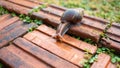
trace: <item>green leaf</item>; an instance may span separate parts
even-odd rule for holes
[[[111,59],[112,64],[113,63],[116,63],[117,61],[115,57]]]
[[[83,65],[84,67],[85,68],[90,68],[90,64],[88,63]]]
[[[38,19],[34,20],[34,21],[37,25],[41,25],[42,23],[42,21],[40,20],[36,20]]]
[[[29,28],[28,32],[31,32],[38,27],[34,26],[30,28]]]
[[[12,17],[17,16],[15,13],[11,13],[11,15],[14,16]]]
[[[97,51],[98,55],[100,53],[102,53],[102,49],[100,48],[98,48]]]
[[[0,68],[4,67],[2,66],[4,65],[0,63]]]
[[[78,40],[80,40],[80,37],[77,37]]]
[[[89,63],[92,63],[97,60],[98,55],[97,54],[94,56],[90,59],[89,58]]]
[[[31,28],[29,28],[28,32],[32,32],[34,30]]]

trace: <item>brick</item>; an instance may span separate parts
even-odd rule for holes
[[[102,32],[98,29],[96,29],[92,28],[87,25],[81,24],[83,25],[79,27],[79,26],[74,27],[70,29],[69,33],[79,36],[81,36],[83,38],[88,38],[88,37],[95,41],[98,41],[99,40],[99,36]],[[36,13],[33,13],[33,17],[34,16],[38,18],[43,19],[46,23],[56,27],[60,22],[60,17],[55,15],[56,14],[54,13],[61,15],[63,13],[59,13],[62,12],[57,10],[58,9],[54,9],[55,13],[53,12],[53,11],[50,12],[50,8],[51,10],[54,10],[49,7],[44,9],[43,10],[43,11],[40,11]],[[49,11],[44,11],[46,10],[48,10],[49,8]]]
[[[21,26],[20,23],[22,23],[21,21],[17,22],[14,24],[14,23],[8,26],[8,27],[5,27],[6,28],[0,31],[0,47],[3,47],[4,45],[8,44],[8,42],[9,42],[15,38],[17,38],[15,37],[17,35],[19,36],[19,32],[21,34],[19,30],[20,29],[19,27]],[[16,26],[18,27],[16,28]],[[13,36],[14,34],[15,36]],[[19,26],[16,25],[19,25]],[[16,32],[16,31],[18,31]],[[15,34],[17,34],[15,35]],[[13,27],[14,26],[14,27]],[[13,28],[12,27],[13,27]],[[22,30],[21,31],[22,31]]]
[[[72,28],[68,31],[71,35],[72,34],[79,36],[83,38],[90,38],[95,41],[97,42],[99,39],[99,35],[102,33],[101,30],[93,28],[97,26],[95,24],[95,26],[91,28],[91,26],[89,25],[90,24],[92,23],[96,23],[96,21],[92,21],[88,19],[86,21],[85,18],[83,23],[81,26],[76,26]],[[58,8],[52,8],[51,6],[47,6],[49,7],[43,9],[43,11],[40,11],[36,13],[33,13],[33,16],[44,20],[46,23],[51,25],[55,27],[57,27],[58,24],[60,24],[60,17],[64,11],[62,10],[56,9]],[[84,25],[84,23],[88,22],[89,20],[89,22],[90,23],[86,25],[85,23]],[[103,26],[102,24],[101,26]]]
[[[68,31],[68,33],[78,36],[80,36],[82,38],[89,38],[96,42],[97,43],[98,43],[100,36],[100,35],[104,30],[107,25],[106,24],[110,21],[103,20],[105,19],[98,18],[91,16],[85,14],[83,20],[83,22],[81,26],[76,26],[72,28]],[[67,8],[60,7],[55,5],[49,5],[48,7],[43,9],[38,12],[35,12],[30,16],[35,17],[41,19],[47,24],[49,24],[55,27],[59,26],[57,25],[60,24],[60,18],[62,14]],[[22,14],[27,14],[28,16],[28,14],[31,9],[30,9],[30,5],[26,5],[23,4],[18,2],[17,0],[18,3],[14,2],[16,3],[11,2],[13,3],[6,1],[0,1],[0,5],[3,6],[9,10],[12,11]],[[119,27],[120,29],[120,24],[114,23],[113,23],[112,27],[107,31],[107,35],[112,38],[116,40],[120,41],[120,32]],[[119,50],[119,48],[120,47],[116,47],[116,44],[119,44],[120,46],[119,42],[116,42],[111,40],[111,42],[115,43],[114,46],[115,44],[114,48],[111,49],[114,49],[117,51]],[[30,3],[39,4],[45,4],[43,3],[39,3],[36,1],[31,0],[29,1],[28,2],[30,4]],[[109,44],[109,48],[113,47],[111,46],[113,45]],[[110,43],[108,40],[107,43]],[[26,0],[25,3],[27,3],[27,2]],[[104,43],[103,41],[102,44]],[[28,6],[29,8],[27,8]],[[107,46],[106,44],[105,46]],[[118,50],[117,50],[115,49],[118,49]],[[32,6],[31,7],[32,9]]]
[[[56,17],[55,15],[42,11],[38,12],[35,12],[31,15],[33,16],[40,19],[44,20],[47,24],[49,24],[53,26],[57,26],[60,22],[60,17]],[[57,20],[57,24],[56,22]]]
[[[110,32],[112,36],[113,33],[113,35],[120,36],[119,32],[120,34],[120,29],[119,31],[120,26],[119,28],[112,26],[108,31],[109,34]]]
[[[120,43],[118,43],[114,41],[107,39],[103,38],[101,41],[104,46],[110,48],[115,49],[118,54],[120,50],[120,45],[119,47]]]
[[[39,4],[35,4],[35,3],[24,0],[7,0],[9,1],[16,4],[30,8],[34,8],[38,6],[39,6]]]
[[[5,15],[0,16],[0,23],[4,22],[5,21],[10,18],[10,14],[3,14]]]
[[[64,12],[64,11],[58,8],[53,8],[55,7],[51,5],[46,8],[43,8],[43,11],[50,13],[57,16],[61,17]],[[57,10],[56,11],[56,9],[57,9]]]
[[[0,22],[1,27],[0,25],[0,30],[1,30],[11,24],[19,20],[19,18],[18,17],[15,17],[11,18],[1,23]]]
[[[68,68],[66,67],[71,68],[78,68],[78,67],[74,65],[69,62],[64,60],[65,59],[62,59],[59,57],[51,53],[46,50],[45,50],[42,48],[33,44],[34,43],[29,42],[26,40],[22,38],[16,38],[18,39],[14,40],[14,44],[16,44],[16,45],[24,50],[29,53],[33,55],[39,59],[40,59],[45,62],[51,65],[56,68]]]
[[[83,38],[89,38],[95,41],[96,42],[98,42],[100,35],[103,31],[107,25],[106,24],[110,21],[103,20],[105,19],[97,18],[92,16],[84,15],[83,21],[84,21],[82,25],[79,27],[79,26],[71,28],[69,32],[71,34],[73,34],[79,36]],[[48,6],[48,7],[43,9],[44,12],[51,14],[56,17],[61,17],[61,16],[66,9],[62,8],[58,6],[50,6],[52,5]],[[119,39],[120,36],[119,33],[120,33],[120,29],[119,31],[120,25],[119,24],[113,23],[111,28],[107,31],[107,35],[112,38],[118,41],[120,41],[120,37]],[[58,22],[59,23],[60,23],[59,20],[61,19],[57,20],[57,19],[53,21],[50,20],[49,17],[49,16],[47,16],[48,18],[46,18],[50,21],[47,21],[48,23],[49,24],[56,27]],[[34,15],[40,17],[40,15],[36,15],[38,14]],[[113,45],[109,44],[111,48],[111,46]],[[116,44],[119,44],[117,41]],[[42,16],[44,18],[42,15],[41,18],[42,20]],[[115,49],[117,48],[112,48]],[[119,50],[118,47],[117,49]],[[112,42],[114,42],[113,40]],[[109,41],[108,43],[110,43]],[[105,46],[107,46],[106,44]]]
[[[105,28],[107,23],[102,23],[88,18],[83,18],[84,22],[83,24],[89,26],[90,27],[94,27],[92,28],[97,29],[103,31]],[[98,25],[100,26],[97,26]]]
[[[95,41],[96,42],[98,42],[100,35],[103,31],[107,25],[106,24],[110,21],[107,21],[103,19],[97,18],[92,16],[84,15],[83,22],[84,23],[80,26],[78,26],[71,28],[68,32],[68,33],[73,34],[79,36],[83,38],[89,38]],[[118,37],[120,37],[119,33],[120,35],[120,29],[119,31],[120,25],[118,24],[113,23],[111,28],[107,31],[107,35],[112,38],[118,41],[120,41],[120,38]],[[61,17],[61,16],[66,9],[60,7],[60,8],[57,6],[52,7],[54,6],[48,6],[48,7],[43,9],[43,11],[51,14],[56,17]],[[109,44],[109,46],[106,44],[104,45],[107,46],[109,47],[107,48],[111,48],[112,46],[112,49],[116,49],[114,50],[119,51],[120,47],[119,49],[119,46],[120,44],[117,42],[115,42],[111,40],[111,41],[112,42],[107,41],[107,43],[112,43],[110,42],[114,43],[114,46],[113,44]],[[48,18],[47,18],[49,21],[47,22],[51,25],[56,27],[58,22],[59,25],[60,21],[59,20],[61,19],[57,20],[57,19],[53,21],[50,20],[49,19],[49,15],[48,17],[47,15]],[[41,15],[36,15],[38,14],[34,15],[39,17]],[[117,45],[115,44],[119,44],[119,45]],[[105,42],[100,42],[103,43]]]
[[[39,60],[30,54],[26,52],[18,47],[14,45],[9,45],[7,48],[16,55],[20,57],[20,58],[26,62],[27,62],[31,65],[35,67],[39,68],[43,67],[41,68],[50,68],[50,66],[40,60]],[[11,58],[12,58],[12,57],[11,56]]]
[[[31,66],[29,62],[27,62],[17,55],[16,55],[7,48],[3,48],[1,49],[0,50],[0,59],[10,66],[10,67],[15,68],[36,68],[38,67],[34,67],[31,63]]]
[[[10,31],[17,27],[21,26],[23,24],[22,21],[18,21],[6,27],[0,31],[0,34],[5,34]]]
[[[102,23],[107,24],[109,21],[105,19],[93,16],[90,16],[85,14],[84,17],[97,21],[98,21]],[[120,26],[120,24],[118,23],[113,22],[112,26],[117,27],[119,28]]]
[[[29,8],[25,8],[25,7],[14,4],[7,1],[1,0],[0,1],[0,5],[3,6],[5,6],[3,7],[9,10],[9,11],[13,11],[17,13],[24,14],[28,14],[30,10]]]
[[[0,48],[7,44],[14,39],[24,34],[28,31],[28,29],[36,25],[32,23],[30,24],[26,24],[20,21],[16,22],[15,23],[17,24],[12,24],[10,25],[4,29],[0,31]],[[20,24],[21,23],[23,24]]]
[[[60,6],[58,6],[54,4],[50,4],[51,7],[59,9],[64,11],[68,9],[67,8]]]
[[[83,22],[83,26],[89,26],[89,27],[87,27],[87,29],[85,30],[89,31],[88,28],[91,29],[93,28],[94,30],[93,32],[92,31],[87,33],[94,33],[94,34],[98,34],[98,36],[101,34],[101,31],[103,31],[105,28],[107,23],[105,22],[100,20],[96,20],[96,18],[93,20],[94,17],[90,17],[85,15],[83,19],[85,21]],[[50,7],[44,9],[45,12],[48,12],[54,14],[54,15],[58,15],[60,18],[63,13],[66,9],[64,10],[59,9],[56,7],[55,8],[50,6]],[[116,30],[119,30],[117,28],[114,28],[112,27],[112,28],[110,28],[110,30],[108,30],[108,33],[110,34],[111,32],[115,34],[116,33],[116,35],[119,35],[116,32],[119,32],[119,31],[114,31],[116,29]],[[96,36],[93,36],[97,38],[96,36],[97,36],[97,35]],[[96,26],[96,25],[99,25],[99,26]],[[101,21],[100,23],[99,21]],[[97,29],[97,31],[95,29]],[[85,31],[84,29],[83,31]],[[90,37],[89,35],[88,37]],[[53,10],[55,10],[53,11]],[[90,28],[89,28],[90,27]],[[113,31],[113,32],[112,31]],[[72,33],[72,32],[71,32]],[[84,32],[83,32],[84,33]],[[92,36],[92,35],[91,35]],[[85,38],[85,37],[84,38]],[[93,39],[93,38],[92,39]]]
[[[96,62],[93,63],[91,67],[92,68],[106,68],[110,61],[110,56],[106,54],[102,53],[103,54],[99,54],[97,59]]]
[[[72,28],[68,31],[68,33],[73,34],[79,36],[83,38],[89,38],[95,41],[96,42],[98,42],[100,35],[103,31],[107,25],[106,26],[107,22],[98,18],[93,17],[89,16],[87,16],[85,15],[83,19],[84,22],[83,23],[81,26],[76,26]],[[120,32],[119,27],[120,27],[118,24],[118,26],[113,23],[113,26],[108,30],[107,35],[112,38],[118,41],[120,41],[119,35],[120,37],[119,32]],[[47,12],[53,15],[53,16],[60,17],[62,14],[66,9],[60,9],[56,6],[57,7],[53,7],[49,6],[49,7],[43,9],[45,13],[46,12]],[[110,45],[105,44],[104,46],[107,46],[109,48],[116,49],[114,50],[119,51],[120,49],[118,45],[115,44],[119,44],[120,45],[118,42],[110,41],[112,42],[107,41],[107,43],[112,43],[110,42],[114,43],[114,45],[112,44],[108,44]],[[58,21],[57,19],[53,21],[49,20],[49,15],[48,17],[47,15],[48,18],[46,18],[50,21],[48,21],[48,25],[49,24],[56,27],[59,22],[60,18]],[[36,15],[38,14],[34,15],[39,17],[41,15]],[[101,42],[102,44],[105,42]],[[53,10],[56,12],[51,11]]]
[[[98,41],[98,38],[96,36],[98,36],[99,37],[100,34],[102,32],[100,30],[103,30],[105,28],[106,25],[105,25],[105,23],[101,23],[97,21],[94,21],[94,20],[85,17],[83,18],[84,21],[82,26],[84,27],[84,26],[87,26],[86,28],[86,30],[83,30],[84,32],[82,32],[82,30],[80,30],[81,28],[79,28],[79,31],[81,31],[81,32],[78,33],[84,33],[87,29],[88,33],[94,34],[93,33],[98,35],[95,36],[94,35],[91,35],[88,37],[93,36],[93,37],[96,37]],[[67,9],[63,9],[62,8],[60,9],[60,8],[58,8],[58,6],[54,7],[53,6],[48,6],[48,7],[43,9],[44,11],[53,14],[53,15],[56,15],[58,16],[61,17],[62,14],[63,14],[64,11]],[[93,29],[94,31],[91,31],[89,32],[89,29]],[[96,26],[96,25],[99,25],[99,26]],[[90,27],[93,27],[93,28],[90,28]],[[97,30],[95,30],[95,27]],[[57,21],[55,22],[56,23]],[[53,10],[55,10],[53,11]],[[51,22],[53,22],[51,21]],[[76,29],[76,30],[78,30]],[[92,39],[94,39],[92,38]],[[88,26],[89,26],[89,27]],[[74,31],[74,30],[73,30]],[[72,33],[72,32],[71,32]],[[74,32],[75,33],[75,32]],[[84,37],[85,38],[85,37]],[[95,39],[94,40],[95,40]]]
[[[79,63],[83,60],[81,59],[84,59],[84,52],[81,51],[76,49],[77,48],[74,48],[69,45],[64,43],[58,42],[54,39],[52,39],[52,38],[48,36],[43,34],[43,33],[37,31],[33,31],[33,32],[27,34],[23,37],[30,41],[47,50],[53,53],[53,54],[57,54],[56,55],[65,59],[81,67],[83,65]]]
[[[116,64],[114,64],[110,62],[109,63],[107,67],[108,68],[117,68]]]
[[[63,38],[67,41],[62,41],[73,46],[81,50],[89,50],[90,53],[93,54],[96,52],[97,48],[96,46],[92,45],[89,44],[76,39],[67,35],[66,34]],[[40,26],[36,29],[50,36],[52,36],[57,32],[55,30],[50,28],[51,27],[47,27],[46,25],[42,25]]]

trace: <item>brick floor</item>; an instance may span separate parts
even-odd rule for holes
[[[98,18],[91,16],[85,14],[83,20],[83,22],[81,26],[77,26],[72,28],[68,31],[68,33],[78,36],[80,36],[82,38],[89,38],[96,42],[98,42],[100,37],[100,35],[103,31],[107,25],[108,22],[110,22],[100,18]],[[54,5],[48,5],[47,8],[44,8],[39,11],[40,12],[35,12],[30,15],[33,17],[35,17],[41,19],[47,24],[52,25],[52,26],[57,27],[57,26],[60,22],[60,18],[63,13],[67,8],[62,7]],[[20,14],[24,14],[29,15],[29,12],[34,8],[39,6],[40,5],[41,5],[45,3],[40,3],[33,0],[6,0],[8,1],[1,0],[0,3],[0,5],[11,11],[13,11]],[[113,23],[111,28],[109,30],[108,28],[107,34],[109,37],[115,40],[120,41],[120,24],[116,23]],[[120,46],[119,48],[120,43],[115,41],[102,38],[102,40],[101,44],[102,44],[107,47],[114,49],[117,51],[120,51]]]
[[[32,32],[27,32],[30,27],[37,26],[37,25],[33,23],[28,24],[23,22],[24,21],[20,21],[18,17],[13,17],[9,14],[5,14],[1,16],[0,17],[0,60],[1,60],[7,64],[12,68],[83,68],[83,65],[80,63],[87,58],[85,53],[87,49],[89,52],[89,54],[93,55],[96,53],[97,47],[82,41],[83,40],[78,40],[66,34],[64,37],[65,40],[63,42],[59,42],[55,40],[57,39],[50,37],[55,34],[55,30],[48,26],[44,24],[40,26]],[[108,21],[98,18],[86,15],[84,15],[83,21],[84,21],[82,25],[80,26],[76,26],[72,28],[67,32],[75,35],[78,36],[79,36],[83,38],[89,38],[96,42],[98,42],[100,35],[103,31],[105,28]],[[32,15],[32,17],[36,17],[43,20],[45,23],[51,25],[55,27],[60,23],[60,18],[63,13],[67,8],[62,7],[54,5],[48,5],[48,7],[46,8],[44,8],[38,12],[34,12]],[[40,3],[30,0],[0,0],[0,5],[6,8],[11,11],[13,11],[20,14],[24,14],[28,15],[30,11],[34,8],[39,7],[37,6],[41,5],[45,3]],[[91,63],[91,68],[116,68],[116,64],[112,64],[110,61],[110,59],[111,59],[109,55],[102,53],[103,54],[99,54],[97,59],[92,65]],[[113,23],[112,27],[107,31],[108,36],[109,36],[114,39],[120,41],[120,32],[119,27],[120,29],[120,24]],[[110,40],[105,39],[103,38],[101,42],[107,47],[115,49],[116,51],[120,51],[120,43]]]

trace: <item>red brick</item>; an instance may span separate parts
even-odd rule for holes
[[[54,15],[56,15],[60,17],[61,17],[61,16],[64,12],[64,11],[58,8],[55,8],[51,5],[46,8],[43,8],[43,11],[50,13]]]
[[[110,62],[109,63],[107,67],[108,68],[117,68],[116,64],[114,64]]]
[[[9,19],[8,20],[1,23],[0,22],[1,27],[0,25],[0,30],[1,30],[11,24],[19,20],[19,18],[18,17],[14,17]]]
[[[77,26],[70,29],[69,33],[79,36],[83,38],[90,38],[95,41],[97,42],[99,40],[99,36],[102,32],[98,29],[96,29],[92,28],[87,25],[82,24],[82,26]],[[38,11],[40,12],[34,13],[33,12],[33,16],[37,17],[44,20],[46,23],[56,27],[60,22],[60,17],[59,17],[55,15],[50,13],[53,13],[53,11],[51,12],[47,11],[49,12]],[[45,10],[49,8],[50,7],[43,9]],[[57,12],[56,12],[56,14],[60,14]],[[55,10],[57,11],[57,9]]]
[[[8,48],[3,48],[1,49],[0,50],[0,59],[10,66],[10,67],[15,68],[38,68],[36,67],[35,67],[31,65],[27,62],[26,62],[18,56],[11,52],[11,50],[10,52]]]
[[[120,50],[120,45],[119,47],[120,43],[118,43],[114,41],[107,39],[103,38],[101,41],[104,46],[112,49],[115,49],[118,54]]]
[[[64,60],[65,59],[62,59],[59,57],[51,53],[46,50],[42,49],[42,48],[35,45],[30,42],[29,42],[26,40],[22,38],[19,38],[15,40],[14,43],[15,44],[19,47],[26,51],[27,52],[33,55],[39,59],[40,59],[45,62],[51,65],[56,68],[68,68],[66,67],[71,68],[78,68],[78,67],[74,65],[69,62]]]
[[[84,21],[82,25],[80,27],[76,26],[78,27],[72,27],[74,28],[70,29],[69,33],[79,36],[81,36],[83,38],[89,38],[97,42],[98,42],[100,35],[103,31],[107,25],[106,24],[110,21],[107,21],[103,19],[97,18],[92,16],[84,15],[83,21]],[[119,39],[120,35],[120,29],[119,31],[120,25],[118,24],[113,23],[112,27],[107,31],[108,36],[118,41],[120,41],[120,37]],[[43,9],[43,11],[51,14],[57,17],[61,17],[61,16],[66,9],[59,8],[59,6],[54,6],[54,7],[50,5],[51,6],[47,6],[49,7]],[[55,26],[56,27],[59,20],[56,19],[57,21],[54,20],[54,21],[49,20],[49,18],[47,15],[48,18],[46,18],[50,21],[46,21],[53,26]],[[119,52],[119,48],[118,48],[114,46],[113,50],[114,49],[118,49]],[[38,17],[41,16],[36,14],[35,16],[37,17],[38,15]],[[109,44],[111,48],[111,46],[113,45]],[[116,42],[116,44],[120,44],[118,43]],[[114,42],[113,40],[112,42]],[[110,43],[109,41],[108,43]],[[105,46],[107,46],[106,44]],[[42,19],[42,16],[41,17]]]
[[[72,34],[79,36],[83,38],[90,38],[95,41],[97,42],[99,39],[99,37],[102,32],[101,30],[97,29],[93,28],[95,27],[91,27],[88,25],[83,24],[86,22],[84,22],[81,26],[77,26],[72,28],[68,31],[71,35]],[[46,23],[51,25],[55,27],[59,24],[60,24],[60,16],[57,16],[63,14],[61,13],[60,13],[59,14],[57,9],[53,9],[57,11],[56,12],[51,11],[52,12],[48,11],[45,11],[49,9],[50,10],[50,7],[43,9],[43,11],[40,11],[36,13],[33,13],[33,16],[44,20]],[[93,22],[92,20],[91,24]],[[59,11],[60,12],[61,12],[63,11]],[[89,19],[88,20],[90,23]],[[96,23],[95,21],[94,23]]]
[[[83,21],[84,20],[84,23],[83,24],[88,26],[93,27],[100,30],[104,30],[108,21],[107,22],[104,19],[100,19],[100,18],[95,18],[96,17],[88,16],[88,15],[84,15]],[[54,14],[54,15],[57,15],[61,17],[64,11],[67,9],[62,9],[62,7],[61,8],[58,8],[59,6],[52,6],[50,5],[50,6],[48,6],[47,8],[44,9],[44,11]],[[107,31],[111,33],[112,32],[112,33],[116,33],[117,31],[114,31],[114,29],[117,29],[118,30],[116,27],[114,28],[114,27],[110,28],[110,30]],[[113,23],[114,26],[116,25]],[[96,26],[99,25],[99,26]],[[94,19],[94,20],[93,20]],[[104,20],[104,21],[103,20]],[[120,27],[120,26],[119,26]],[[113,32],[112,31],[113,31]]]
[[[102,53],[103,54],[99,54],[97,59],[96,62],[93,63],[91,67],[92,68],[106,68],[110,61],[110,56],[106,54]]]
[[[76,39],[67,35],[66,34],[63,38],[67,41],[62,41],[73,46],[80,49],[81,50],[89,50],[90,53],[94,54],[96,52],[97,48],[96,46],[92,45],[89,44]],[[37,28],[37,29],[42,32],[50,36],[53,36],[55,34],[55,30],[50,28],[51,27],[47,27],[46,25],[42,25]]]
[[[50,4],[51,7],[59,9],[64,11],[68,9],[66,7],[58,6],[54,4]]]
[[[40,67],[45,68],[49,68],[50,66],[40,60],[39,60],[32,55],[26,52],[18,47],[14,45],[9,45],[7,48],[13,53],[19,57],[26,62],[30,63],[28,64],[33,66],[39,68],[42,68]],[[11,56],[11,58],[12,58],[12,57]]]
[[[2,30],[0,32],[0,48],[7,44],[14,39],[24,34],[28,31],[28,29],[36,25],[32,23],[30,24],[24,24],[23,22],[19,21],[17,22],[16,22],[8,26]]]
[[[5,21],[10,18],[10,14],[3,14],[5,15],[0,16],[0,23],[4,22]]]
[[[38,12],[35,12],[32,14],[33,16],[43,20],[48,24],[55,26],[57,26],[60,22],[60,17],[54,16],[56,15],[54,15],[47,12],[42,11]],[[56,23],[56,21],[57,21],[57,22]]]
[[[35,3],[24,0],[7,0],[9,1],[19,5],[24,6],[30,8],[34,8],[39,6],[39,4],[35,4]]]
[[[100,35],[104,30],[107,25],[106,24],[110,21],[103,20],[105,19],[98,18],[91,16],[89,16],[85,14],[83,20],[84,21],[82,25],[81,26],[77,26],[72,28],[68,31],[68,33],[78,36],[80,36],[82,38],[89,38],[96,42],[98,42],[100,37]],[[67,8],[60,7],[55,5],[50,5],[46,8],[45,8],[38,12],[32,14],[32,17],[36,17],[43,20],[46,23],[52,25],[52,26],[57,27],[57,26],[60,22],[60,18],[62,14]],[[14,2],[14,4],[7,1],[0,1],[0,5],[5,7],[6,8],[11,11],[14,11],[21,14],[21,13],[24,14],[28,14],[28,13],[30,9],[28,8],[23,7],[23,6],[18,6],[23,4],[18,3],[20,4],[18,5],[17,6]],[[120,29],[119,31],[120,25],[116,23],[113,23],[112,27],[107,31],[108,36],[116,40],[120,41]],[[115,45],[113,49],[116,49],[114,50],[119,51],[119,48],[118,49]],[[119,43],[118,42],[110,41],[116,44],[114,44],[114,45],[118,44],[120,45]],[[109,44],[109,48],[113,46],[110,44]],[[34,4],[38,4],[37,2],[33,2]],[[24,6],[26,6],[30,6],[29,5],[25,5]],[[108,41],[107,41],[107,43],[111,43]],[[30,2],[33,0],[28,1]],[[104,45],[107,46],[107,45],[108,44]],[[103,41],[102,43],[104,43]],[[117,48],[118,50],[116,50]],[[40,4],[41,6],[41,3]]]
[[[110,21],[107,21],[103,19],[98,18],[86,15],[84,15],[83,21],[84,21],[82,25],[81,26],[77,26],[70,29],[69,33],[72,34],[79,36],[83,38],[89,38],[95,41],[96,42],[98,42],[100,35],[103,31],[107,25],[106,24]],[[112,38],[118,41],[120,41],[120,37],[119,39],[120,35],[120,29],[119,31],[120,25],[118,24],[113,23],[111,28],[107,31],[107,35]],[[59,8],[58,6],[52,7],[54,6],[48,6],[48,7],[43,9],[45,13],[46,12],[47,12],[57,17],[61,17],[61,16],[66,9]],[[107,44],[104,46],[108,46],[110,49],[111,47],[117,51],[119,51],[120,47],[119,49],[119,46],[120,44],[116,42],[113,41],[109,42],[108,40],[107,43],[112,43],[110,42],[115,43],[113,46],[113,44],[109,44],[109,47]],[[56,27],[58,22],[60,19],[59,20],[55,19],[58,21],[53,21],[49,20],[48,23],[51,24],[51,25]],[[38,16],[37,14],[35,15],[39,17],[41,15]],[[47,15],[48,18],[46,19],[50,19],[49,18]],[[115,45],[118,44],[119,44],[119,45]]]
[[[52,39],[52,38],[48,36],[43,34],[43,33],[37,31],[33,31],[33,32],[27,34],[23,37],[30,41],[47,50],[53,53],[54,54],[58,55],[58,56],[63,58],[77,65],[82,66],[80,63],[84,58],[84,52],[81,51],[76,49],[77,48],[74,48],[69,45],[64,43],[58,42],[54,39]]]
[[[24,14],[28,14],[29,12],[31,10],[22,6],[17,5],[9,2],[8,1],[0,0],[0,5],[5,7],[7,9],[11,11],[13,11],[17,13]]]

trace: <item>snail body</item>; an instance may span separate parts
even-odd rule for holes
[[[84,15],[83,9],[69,9],[65,11],[61,17],[60,21],[61,19],[61,22],[58,27],[56,32],[56,36],[54,36],[58,39],[56,40],[61,40],[61,42],[63,38],[62,37],[71,27],[71,26],[81,22],[82,19]]]

